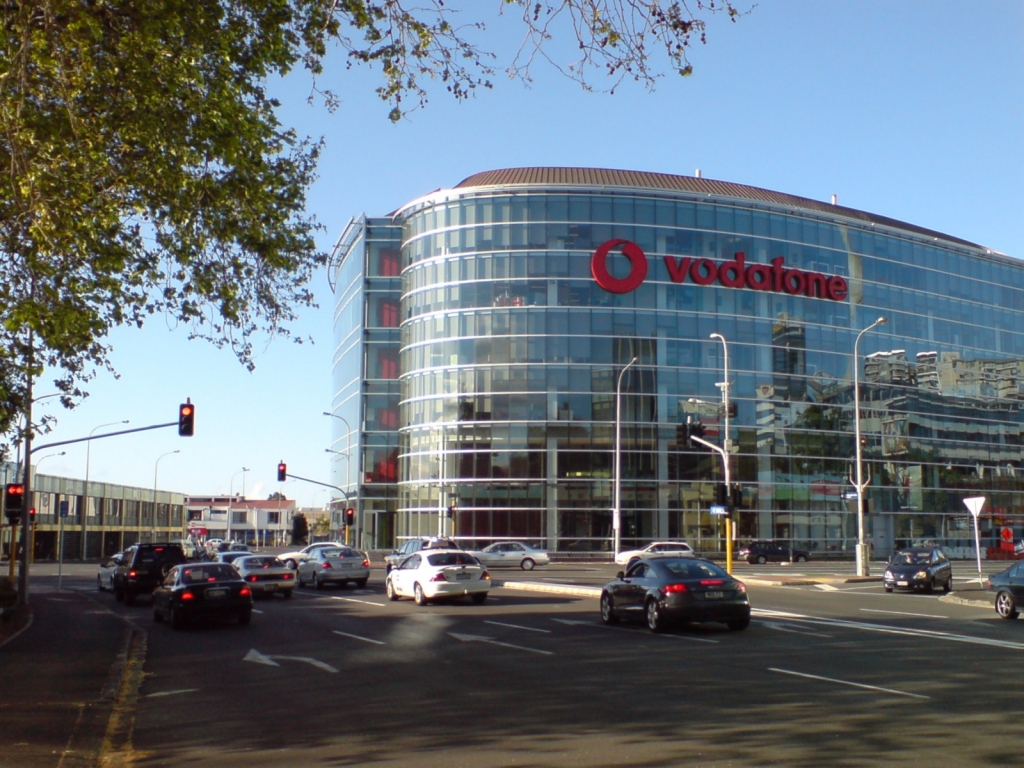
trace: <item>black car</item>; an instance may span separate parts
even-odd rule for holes
[[[999,616],[1005,619],[1016,619],[1019,615],[1019,606],[1024,599],[1024,561],[1018,561],[1002,572],[989,577],[986,586],[987,591],[996,593],[995,604],[995,609]]]
[[[738,550],[737,557],[751,564],[757,563],[762,564],[769,562],[807,562],[810,558],[810,554],[807,550],[795,549],[791,545],[769,540],[770,541],[753,541]]]
[[[175,565],[189,562],[180,544],[164,543],[143,543],[134,545],[126,550],[114,572],[112,580],[116,599],[128,605],[134,604],[136,597],[141,594],[151,594]]]
[[[952,587],[952,566],[942,550],[938,548],[915,547],[900,550],[894,553],[886,567],[883,577],[883,584],[885,591],[902,590],[914,591],[919,590],[930,592],[939,587],[946,593],[950,592]]]
[[[616,579],[603,587],[600,601],[601,615],[604,623],[613,624],[622,619],[644,620],[651,631],[660,632],[671,622],[724,622],[732,630],[742,630],[749,626],[751,611],[745,585],[713,562],[697,558],[665,555],[643,557],[629,567],[625,573],[620,572]]]
[[[194,563],[174,567],[153,592],[154,621],[159,623],[167,619],[175,629],[179,629],[188,622],[201,619],[235,618],[241,625],[250,624],[253,606],[252,590],[232,566],[220,563]]]

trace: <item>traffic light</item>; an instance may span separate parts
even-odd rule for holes
[[[33,507],[29,509],[29,524],[34,525],[36,521],[36,509]]]
[[[344,512],[344,521],[346,526],[353,526],[355,522],[355,510],[352,508],[346,508]]]
[[[686,446],[692,446],[696,443],[691,439],[694,437],[698,437],[703,438],[705,434],[705,426],[700,422],[688,421],[685,425]]]
[[[738,484],[733,484],[731,490],[730,506],[734,512],[738,512],[742,504],[742,487]]]
[[[179,436],[193,436],[194,430],[195,407],[190,400],[179,406],[178,432]]]
[[[716,485],[716,503],[720,506],[729,506],[729,496],[725,482],[718,482]]]
[[[277,478],[278,482],[282,482],[286,481],[287,477],[287,465],[282,461],[278,464],[277,471]]]
[[[24,485],[20,484],[7,484],[5,491],[5,514],[11,524],[15,524],[20,521],[23,509],[25,490]]]

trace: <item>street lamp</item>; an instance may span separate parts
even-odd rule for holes
[[[351,446],[351,437],[352,429],[350,424],[344,417],[332,412],[322,412],[323,415],[341,420],[346,426],[346,471],[344,484],[346,499],[346,505],[349,504],[348,500],[349,496],[348,491],[350,487],[350,468]],[[346,543],[348,543],[348,537],[350,532],[346,526]],[[357,472],[360,470],[357,465]],[[335,453],[340,453],[338,452],[331,451]]]
[[[858,541],[856,548],[856,564],[858,576],[869,576],[869,567],[868,546],[865,541],[864,498],[865,484],[863,477],[860,413],[859,378],[860,360],[858,350],[859,343],[864,334],[877,326],[885,324],[888,320],[883,316],[859,332],[855,340],[853,351],[855,444],[856,462],[855,469],[856,475],[857,507]]]
[[[62,560],[63,538],[63,518],[60,517],[59,502],[57,507],[54,511],[58,516],[58,525],[59,529],[58,534],[58,559],[58,581],[57,585],[58,593],[61,589],[62,583]],[[48,454],[39,458],[36,462],[35,467],[35,475],[38,476],[38,468],[42,461],[53,456],[62,456],[66,455],[66,450],[61,452]],[[31,486],[35,486],[35,480],[33,479]]]
[[[163,454],[156,459],[154,467],[154,483],[153,506],[151,532],[151,540],[156,541],[156,531],[155,533],[157,514],[157,488],[158,466],[161,459],[169,455],[180,453],[180,450],[175,450]]]
[[[628,369],[637,362],[637,357],[633,357],[622,369],[618,375],[616,387],[615,418],[614,474],[613,483],[613,511],[614,555],[618,555],[620,550],[621,534],[621,385],[623,376]]]
[[[242,495],[244,500],[245,494],[245,475],[250,469],[243,467],[232,476],[229,486],[229,505],[225,539],[231,541],[231,530],[233,514],[233,501],[234,497],[233,490],[233,483],[235,478],[240,474],[242,475]]]
[[[88,497],[89,499],[89,483],[91,448],[91,439],[87,441],[87,457],[83,498],[85,508],[82,512],[81,527],[82,532],[81,553],[81,559],[85,560],[87,556],[87,520],[89,508]],[[121,421],[102,424],[92,429],[89,433],[89,438],[91,438],[96,431],[102,428],[119,424],[127,424],[131,421],[126,419]]]
[[[730,391],[728,345],[726,339],[723,335],[716,332],[711,334],[709,338],[721,340],[723,347],[723,381],[716,385],[721,389],[724,414],[723,456],[724,472],[724,479],[727,503],[731,503],[732,494],[731,475],[730,406]],[[726,559],[727,571],[731,573],[732,563],[732,546],[733,528],[731,515],[727,515],[725,520],[726,534]]]

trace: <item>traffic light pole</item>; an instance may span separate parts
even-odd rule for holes
[[[730,468],[727,454],[725,450],[695,435],[691,435],[689,439],[713,450],[721,456],[724,468],[724,479],[727,492],[731,492],[730,473]],[[726,515],[725,519],[726,531],[726,569],[731,575],[732,569],[732,539],[731,532],[732,524],[731,515]]]

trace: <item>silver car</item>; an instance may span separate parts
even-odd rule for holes
[[[253,597],[270,597],[275,594],[281,594],[287,599],[291,597],[296,583],[295,572],[275,556],[267,555],[247,555],[234,560],[232,564],[247,583],[253,593]]]
[[[539,565],[548,565],[550,561],[547,551],[535,548],[520,542],[495,542],[482,550],[470,552],[483,565],[489,567],[516,567],[526,570],[530,570]]]
[[[317,589],[322,589],[326,584],[335,583],[345,587],[349,582],[353,582],[361,588],[366,586],[370,573],[370,559],[363,553],[349,547],[337,547],[331,548],[323,547],[310,552],[306,559],[298,564],[296,574],[298,587],[314,585]]]
[[[97,577],[97,586],[100,591],[108,590],[114,592],[114,587],[113,580],[115,572],[122,559],[123,553],[118,552],[102,562],[99,566]]]

